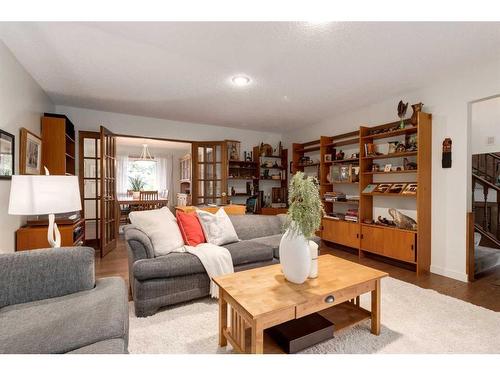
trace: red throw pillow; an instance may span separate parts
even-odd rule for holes
[[[201,243],[205,243],[206,241],[203,231],[196,212],[184,213],[186,212],[178,211],[176,213],[177,222],[183,239],[186,245],[191,246],[195,246]]]

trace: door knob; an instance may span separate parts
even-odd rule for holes
[[[335,299],[333,295],[330,295],[325,298],[325,302],[331,304],[329,303],[333,303]]]

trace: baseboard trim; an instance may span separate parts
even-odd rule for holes
[[[467,274],[459,272],[454,271],[440,267],[432,265],[431,264],[430,271],[430,272],[436,274],[455,279],[460,281],[467,282],[468,282],[468,279]]]

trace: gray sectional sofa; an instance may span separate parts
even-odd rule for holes
[[[154,314],[159,308],[207,296],[209,295],[210,280],[203,266],[197,257],[188,253],[171,253],[167,255],[155,258],[151,242],[147,236],[136,227],[130,225],[125,228],[125,237],[128,251],[130,280],[136,315],[142,317]],[[229,217],[241,241],[224,245],[231,254],[235,271],[240,271],[252,268],[279,263],[279,247],[285,215],[270,216],[262,215],[233,215]]]
[[[0,255],[0,353],[41,354],[70,353],[105,354],[118,353],[128,353],[128,294],[124,279],[117,277],[112,277],[95,280],[94,249],[85,247],[72,248],[44,249]]]

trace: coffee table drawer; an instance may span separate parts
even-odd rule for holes
[[[328,308],[352,299],[360,295],[374,290],[376,286],[376,281],[372,280],[338,291],[334,293],[328,293],[317,297],[313,297],[306,302],[302,304],[297,305],[296,310],[296,318],[304,317],[308,315]]]

